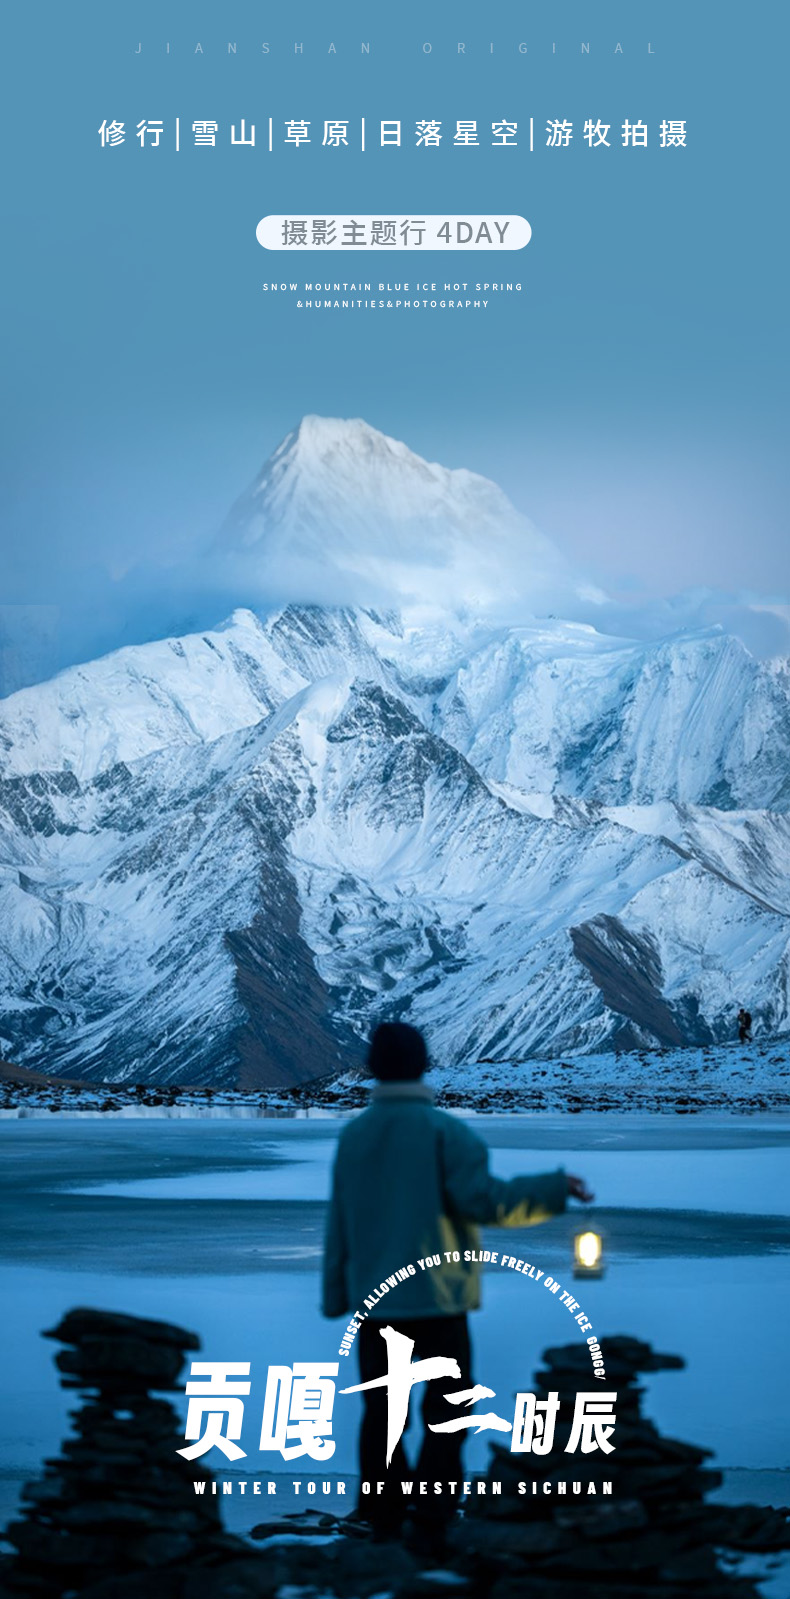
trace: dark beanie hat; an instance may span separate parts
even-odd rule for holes
[[[371,1074],[381,1082],[418,1080],[430,1066],[425,1040],[421,1032],[408,1024],[397,1022],[386,1022],[378,1025],[372,1036],[368,1057],[368,1066]]]

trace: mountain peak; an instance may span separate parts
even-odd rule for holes
[[[393,447],[407,449],[360,418],[325,417],[311,412],[303,416],[297,427],[287,436],[280,448],[284,447],[290,440],[298,440],[300,444],[319,448],[326,445],[333,447],[339,446],[346,441],[357,444],[367,441],[372,447]]]
[[[573,594],[572,578],[559,552],[513,505],[496,483],[467,469],[450,469],[427,460],[362,420],[307,415],[277,448],[232,511],[220,535],[220,547],[276,602],[286,598],[316,603],[378,605],[456,610],[538,609]]]

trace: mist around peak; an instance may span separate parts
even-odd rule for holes
[[[522,515],[494,482],[466,469],[451,470],[429,461],[362,421],[307,416],[282,442],[231,511],[214,548],[218,558],[278,603],[387,605],[409,610],[478,611],[512,620],[552,609],[577,609],[584,590],[593,591],[588,578],[573,573],[559,550]]]
[[[620,638],[647,642],[713,627],[739,638],[756,658],[780,660],[790,654],[790,606],[781,595],[735,594],[710,586],[656,598],[605,593],[594,569],[580,570],[490,479],[465,468],[447,469],[361,420],[307,415],[284,437],[230,511],[217,534],[191,541],[188,536],[143,559],[110,562],[111,530],[105,557],[63,572],[59,603],[0,605],[0,697],[49,678],[65,666],[98,658],[115,649],[213,629],[240,607],[267,618],[290,604],[396,612],[411,626],[453,633],[562,620]]]

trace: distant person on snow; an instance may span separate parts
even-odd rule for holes
[[[752,1042],[752,1020],[751,1013],[742,1006],[739,1011],[737,1017],[739,1040],[740,1044],[747,1042]]]
[[[383,1023],[373,1035],[367,1064],[376,1082],[369,1107],[345,1127],[338,1142],[325,1242],[322,1309],[329,1318],[360,1311],[364,1317],[356,1334],[361,1384],[387,1376],[388,1344],[381,1329],[391,1328],[413,1342],[412,1360],[443,1356],[456,1361],[459,1376],[418,1383],[424,1434],[415,1474],[417,1481],[461,1482],[462,1431],[431,1433],[429,1426],[458,1416],[458,1407],[447,1403],[444,1392],[472,1389],[470,1340],[466,1312],[480,1305],[480,1265],[463,1254],[479,1254],[478,1223],[520,1227],[534,1224],[564,1210],[568,1196],[588,1203],[593,1197],[583,1180],[559,1171],[504,1180],[490,1174],[487,1144],[459,1118],[436,1108],[430,1088],[421,1080],[430,1063],[422,1033],[403,1023]],[[387,1468],[388,1389],[379,1385],[364,1392],[359,1451],[361,1481],[372,1485],[370,1493],[359,1497],[359,1514],[371,1522],[376,1539],[398,1538],[408,1506],[399,1484],[410,1474],[400,1441]],[[412,1528],[414,1546],[423,1553],[441,1553],[446,1525],[453,1513],[453,1499],[447,1493],[417,1503]],[[415,1268],[369,1305],[364,1305],[396,1272],[410,1266]],[[432,1255],[438,1263],[427,1269],[416,1264]]]

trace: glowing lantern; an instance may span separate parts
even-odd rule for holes
[[[586,1230],[577,1234],[574,1239],[574,1277],[600,1277],[603,1273],[603,1241],[601,1235],[591,1230]]]

